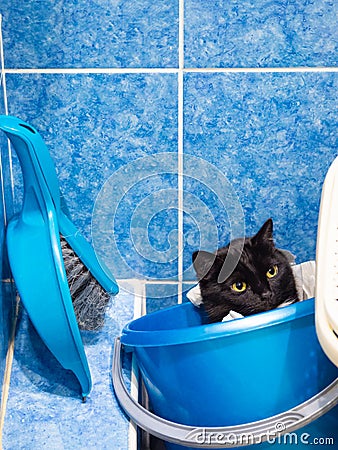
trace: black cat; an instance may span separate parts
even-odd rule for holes
[[[232,310],[245,316],[273,309],[286,302],[293,303],[298,301],[298,295],[292,269],[284,253],[275,247],[273,239],[273,222],[270,218],[264,224],[257,234],[249,238],[233,240],[228,246],[221,248],[214,254],[203,251],[194,252],[192,256],[194,266],[199,282],[204,307],[210,323],[221,321]]]

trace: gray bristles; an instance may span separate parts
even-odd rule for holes
[[[110,298],[109,294],[105,291],[84,265],[62,235],[60,236],[61,245],[64,263],[74,309],[77,321],[80,329],[95,331],[101,328],[104,324],[105,311]]]

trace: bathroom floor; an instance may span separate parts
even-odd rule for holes
[[[136,449],[136,433],[121,410],[114,395],[111,380],[111,365],[114,339],[119,335],[126,322],[133,319],[135,298],[133,288],[129,286],[113,298],[107,311],[105,327],[100,333],[82,332],[84,345],[92,375],[93,388],[86,403],[82,403],[78,383],[72,373],[63,369],[42,342],[22,308],[19,316],[15,344],[15,349],[5,421],[3,437],[3,450],[33,449],[44,449],[53,450],[85,448],[98,450],[111,449]],[[130,365],[127,360],[125,370],[130,373]]]

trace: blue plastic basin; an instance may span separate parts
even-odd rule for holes
[[[297,304],[225,323],[203,324],[204,318],[200,310],[189,303],[176,306],[144,316],[127,324],[122,333],[121,342],[134,351],[148,392],[152,408],[155,414],[171,421],[198,427],[237,425],[270,417],[288,410],[309,399],[334,381],[338,374],[337,368],[331,363],[322,350],[316,336],[314,320],[314,298]]]

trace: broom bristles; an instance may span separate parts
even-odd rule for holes
[[[81,261],[64,237],[60,235],[61,248],[68,282],[74,310],[79,328],[83,330],[98,331],[104,324],[105,312],[110,298],[109,294],[106,292]]]

